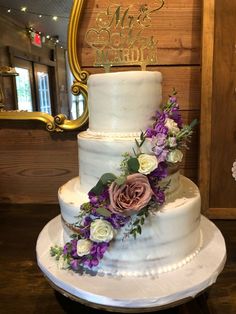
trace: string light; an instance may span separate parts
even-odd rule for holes
[[[29,14],[37,16],[38,18],[47,17],[51,18],[54,21],[58,21],[58,19],[65,19],[69,20],[69,16],[58,16],[50,14],[45,14],[41,12],[36,12],[28,10],[29,9],[25,6],[21,6],[23,7],[17,9],[15,8],[10,8],[3,5],[0,5],[0,9],[1,8],[5,9],[7,13],[17,12],[21,12],[25,14]],[[47,39],[51,41],[54,45],[56,45],[60,42],[58,38],[58,36],[54,36],[46,35],[46,36],[40,32],[35,30],[31,27],[27,28],[27,31],[30,36],[33,36],[33,32],[35,35],[35,33],[40,35],[42,39],[42,42],[45,42],[45,39]],[[60,48],[63,48],[63,46],[60,46]],[[63,43],[59,43],[62,45],[63,45]]]
[[[58,15],[56,16],[52,14],[48,14],[41,12],[37,12],[29,10],[28,9],[26,6],[21,7],[20,9],[18,8],[10,8],[6,6],[2,5],[0,5],[0,9],[1,8],[5,9],[8,13],[15,11],[16,12],[23,12],[27,14],[36,15],[36,16],[41,18],[44,17],[48,17],[54,19],[55,16],[55,20],[61,19],[65,19],[69,20],[69,13],[68,16]]]

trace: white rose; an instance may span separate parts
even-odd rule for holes
[[[90,238],[92,241],[99,242],[109,242],[114,236],[115,231],[114,230],[112,226],[108,221],[101,219],[97,219],[91,223],[90,228]]]
[[[170,152],[169,153],[167,156],[167,161],[173,163],[181,162],[182,160],[183,154],[180,150],[176,149]]]
[[[80,256],[88,255],[90,252],[92,246],[92,242],[90,240],[86,239],[79,239],[77,242],[77,255]]]
[[[173,120],[169,118],[167,118],[165,122],[165,126],[168,128],[169,132],[169,133],[176,134],[181,130],[178,127],[177,123]]]
[[[140,165],[138,171],[138,172],[146,175],[150,173],[157,168],[158,164],[158,161],[156,157],[157,156],[145,154],[140,154],[138,158],[139,164]]]

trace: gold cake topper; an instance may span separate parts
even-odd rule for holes
[[[136,14],[131,14],[132,5],[124,6],[117,4],[110,4],[107,9],[98,13],[96,17],[96,28],[88,29],[85,35],[85,39],[88,44],[93,50],[95,54],[95,59],[94,66],[103,66],[106,72],[110,72],[110,66],[140,65],[143,71],[148,64],[157,64],[157,41],[154,40],[153,36],[147,37],[144,33],[145,29],[151,26],[151,15],[162,8],[164,4],[164,0],[157,0],[154,7],[150,8],[145,4],[139,6],[138,12]]]

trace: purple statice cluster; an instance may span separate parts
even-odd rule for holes
[[[169,154],[170,150],[177,148],[179,140],[178,135],[183,127],[183,122],[179,111],[179,107],[176,96],[172,95],[174,96],[169,96],[167,103],[163,105],[162,110],[157,112],[155,117],[155,121],[152,127],[147,129],[145,133],[145,137],[151,139],[153,153],[156,155],[159,164],[166,163],[168,154]],[[162,165],[162,167],[156,169],[155,174],[157,177],[160,175],[165,178],[165,171]],[[159,173],[163,171],[163,174]]]
[[[86,267],[90,269],[98,265],[99,264],[99,260],[103,258],[104,253],[105,253],[109,246],[109,242],[96,243],[94,242],[90,251],[90,254],[80,257],[77,253],[77,241],[78,240],[74,239],[64,245],[63,254],[65,258],[66,256],[70,268],[75,271],[78,271],[84,267]]]
[[[88,213],[83,216],[82,221],[79,226],[79,234],[69,242],[64,245],[63,251],[63,255],[65,259],[67,259],[70,268],[75,271],[79,271],[84,267],[91,269],[99,264],[99,260],[103,258],[104,253],[105,253],[109,246],[109,242],[93,242],[89,254],[80,257],[77,253],[77,244],[78,240],[83,239],[90,240],[90,226],[93,221],[101,218],[109,222],[115,230],[119,230],[121,228],[126,225],[126,224],[130,218],[110,212],[110,214],[106,216],[99,213],[98,208],[104,208],[108,210],[109,198],[108,187],[105,187],[103,191],[98,195],[94,195],[96,194],[92,192],[88,192],[89,202],[81,205],[81,210]]]

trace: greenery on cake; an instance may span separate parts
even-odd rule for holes
[[[165,200],[165,191],[168,186],[168,182],[165,186],[160,185],[160,181],[168,176],[168,167],[181,162],[183,156],[182,149],[187,148],[187,144],[191,137],[193,128],[197,123],[195,119],[190,125],[184,125],[180,113],[175,90],[167,101],[156,114],[152,127],[141,133],[140,138],[135,140],[136,148],[132,153],[124,153],[120,168],[120,175],[117,176],[112,173],[107,173],[103,174],[96,184],[88,193],[88,202],[81,205],[78,220],[73,226],[77,231],[72,237],[71,241],[65,244],[63,248],[56,246],[51,248],[51,255],[60,261],[62,268],[69,268],[75,271],[80,271],[87,268],[92,269],[97,266],[118,232],[121,228],[125,228],[124,236],[132,236],[136,239],[137,236],[142,233],[142,227],[146,219],[150,214],[159,210],[160,206],[164,204]],[[144,149],[146,145],[150,146],[150,149]]]

